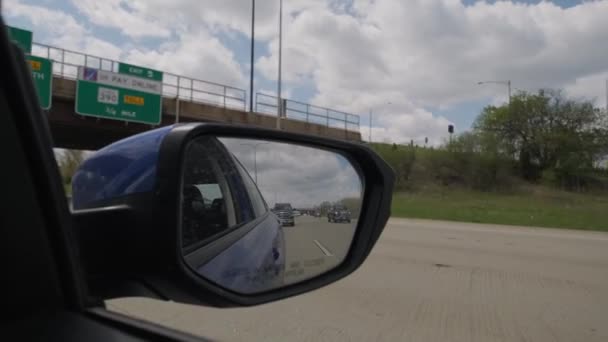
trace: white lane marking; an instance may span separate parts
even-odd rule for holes
[[[334,255],[317,240],[313,240],[313,241],[322,252],[329,257]]]

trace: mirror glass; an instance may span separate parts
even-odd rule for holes
[[[271,290],[318,276],[339,265],[346,258],[356,230],[364,190],[362,181],[354,165],[341,154],[327,150],[279,142],[245,139],[202,136],[189,143],[184,154],[181,205],[181,227],[183,256],[187,264],[202,277],[234,292],[249,294]]]

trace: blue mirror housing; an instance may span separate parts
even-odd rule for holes
[[[133,194],[153,191],[156,182],[158,158],[161,144],[164,138],[171,130],[171,125],[127,138],[110,145],[98,151],[84,162],[75,174],[72,181],[72,205],[75,210],[106,206],[114,199]]]
[[[377,154],[363,144],[273,130],[225,124],[188,123],[163,127],[116,142],[98,151],[84,162],[73,178],[73,218],[91,291],[96,297],[104,299],[131,296],[140,296],[213,306],[242,306],[262,304],[314,290],[343,278],[358,268],[369,254],[388,220],[394,181],[394,172]],[[216,281],[221,274],[205,279],[186,262],[182,249],[181,212],[185,152],[190,143],[202,137],[219,137],[266,140],[334,151],[360,167],[359,173],[365,186],[356,227],[349,249],[342,262],[334,268],[316,277],[259,292],[255,289],[248,293],[241,293],[220,286]],[[220,255],[236,245],[221,243],[213,237],[200,249]],[[282,254],[271,251],[270,258],[281,264]]]

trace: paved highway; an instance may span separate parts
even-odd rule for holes
[[[241,309],[213,309],[141,299],[124,299],[107,302],[110,309],[156,322],[177,329],[219,340],[240,341],[262,340],[267,341],[566,341],[608,341],[608,234],[591,232],[496,226],[434,221],[391,219],[384,233],[366,264],[353,275],[326,288],[294,298],[258,307]]]
[[[337,266],[345,257],[351,244],[356,227],[356,220],[349,223],[329,223],[326,218],[317,218],[309,216],[300,216],[295,218],[296,223],[294,227],[283,227],[285,241],[286,259],[285,282],[291,283],[311,278]]]

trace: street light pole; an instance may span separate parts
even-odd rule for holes
[[[254,87],[253,89],[254,83],[254,48],[255,42],[254,44],[255,36],[255,0],[252,0],[251,26],[251,37],[250,50],[251,48],[250,55],[250,69],[251,67],[250,74],[250,103],[249,112],[252,113],[253,111],[253,97]]]
[[[283,6],[283,0],[280,0],[279,5],[279,41],[278,64],[278,73],[277,96],[277,102],[278,100],[277,107],[278,112],[277,119],[277,129],[281,129],[281,119],[283,112],[282,104],[283,106],[281,84],[282,86],[282,28]]]
[[[239,145],[245,146],[252,147],[254,151],[254,177],[256,185],[258,183],[257,174],[257,147],[261,145],[270,144],[269,142],[261,142],[259,143],[250,144],[248,143],[242,143]]]

